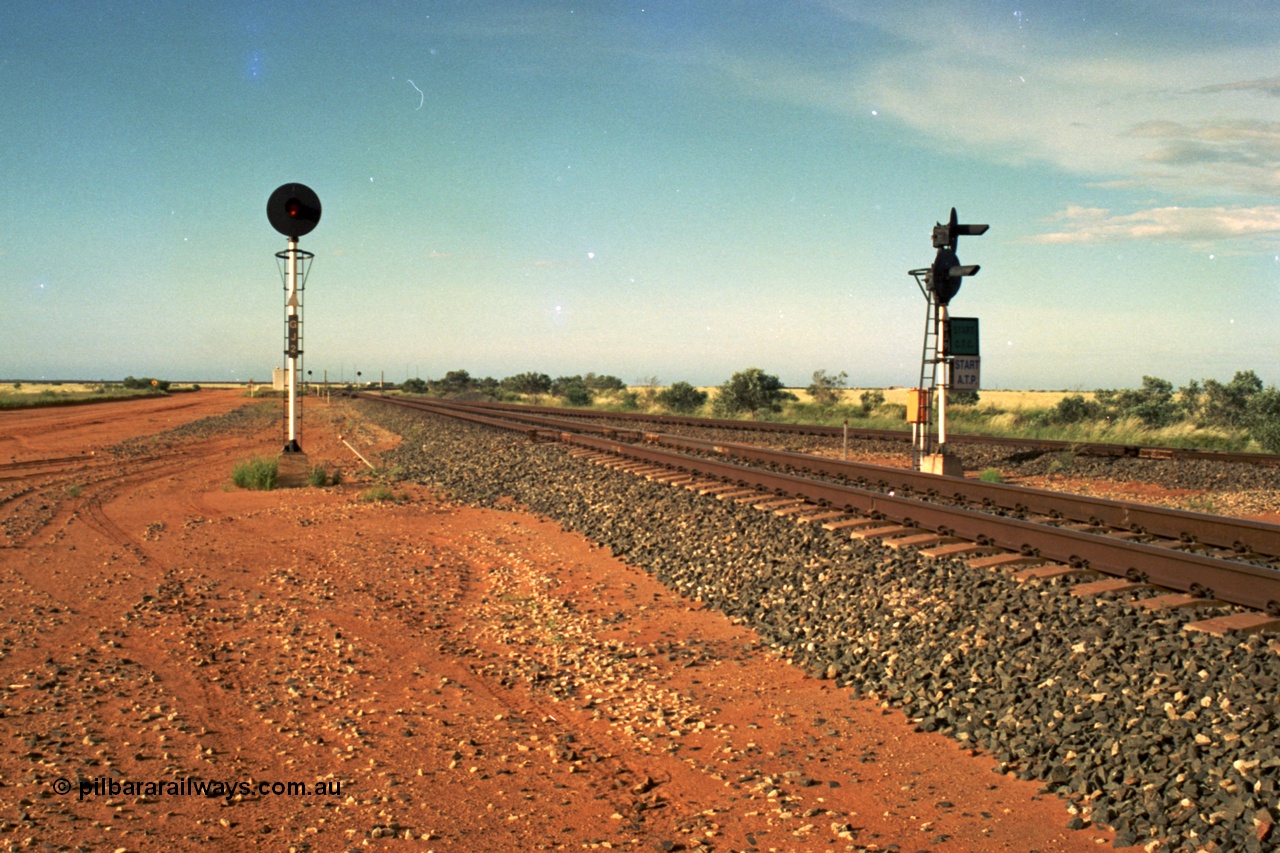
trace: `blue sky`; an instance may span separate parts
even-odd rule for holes
[[[951,303],[954,315],[980,317],[985,388],[1135,387],[1146,373],[1179,383],[1254,369],[1269,383],[1280,382],[1280,13],[1268,2],[699,2],[18,2],[6,4],[0,51],[0,377],[264,379],[282,359],[283,288],[273,255],[285,244],[265,219],[265,199],[282,182],[306,182],[322,198],[323,220],[300,244],[316,256],[305,293],[305,365],[317,377],[434,377],[456,368],[480,375],[601,373],[712,385],[751,365],[803,386],[815,370],[846,371],[854,385],[914,385],[926,303],[907,272],[931,261],[930,228],[957,206],[961,220],[990,223],[987,235],[960,241],[961,261],[983,267]]]

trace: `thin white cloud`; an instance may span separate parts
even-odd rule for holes
[[[1176,170],[1187,183],[1226,187],[1242,193],[1280,193],[1280,122],[1252,119],[1195,122],[1153,121],[1137,125],[1130,130],[1130,136],[1150,141],[1153,147],[1144,157],[1145,162],[1170,171]]]
[[[1280,205],[1249,207],[1160,207],[1122,215],[1113,215],[1109,210],[1071,206],[1053,219],[1059,223],[1058,230],[1028,238],[1033,242],[1051,244],[1091,243],[1137,240],[1184,241],[1190,242],[1280,236]]]
[[[1280,76],[1260,79],[1204,86],[1194,91],[1198,93],[1210,94],[1222,92],[1235,91],[1258,92],[1270,96],[1280,97]]]
[[[1212,7],[1183,4],[1174,10],[1187,30],[1215,36],[1199,43],[1162,39],[1136,17],[1113,34],[1094,9],[1089,25],[977,10],[908,4],[830,3],[838,17],[881,35],[869,44],[893,45],[873,58],[856,57],[827,63],[743,54],[714,59],[723,76],[756,96],[840,112],[856,117],[899,122],[921,141],[969,157],[1021,167],[1040,163],[1091,179],[1095,186],[1136,186],[1219,202],[1221,195],[1265,195],[1280,189],[1280,77],[1258,76],[1258,69],[1276,67],[1275,47],[1255,31],[1265,20]],[[1120,4],[1115,16],[1136,15],[1142,4]]]

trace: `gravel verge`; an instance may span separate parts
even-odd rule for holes
[[[1037,780],[1078,805],[1078,826],[1096,822],[1116,829],[1116,847],[1159,840],[1163,850],[1275,850],[1280,803],[1280,657],[1267,637],[1221,638],[1182,632],[1187,613],[1154,615],[1107,602],[1082,603],[1069,595],[1069,582],[1019,584],[1002,575],[973,571],[956,562],[927,562],[759,513],[573,460],[559,446],[535,444],[487,429],[360,404],[366,415],[406,440],[385,458],[410,479],[436,486],[467,502],[493,507],[512,499],[603,544],[683,594],[747,621],[780,652],[812,673],[905,710],[921,729],[945,733],[993,755],[997,770]]]
[[[201,440],[225,433],[251,433],[262,429],[279,419],[279,403],[274,401],[250,402],[223,414],[206,417],[151,435],[132,438],[107,448],[107,452],[118,458],[130,458],[143,456],[184,441]]]

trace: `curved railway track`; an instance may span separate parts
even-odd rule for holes
[[[495,413],[532,414],[584,421],[608,419],[615,422],[635,424],[637,429],[649,426],[679,426],[800,436],[812,436],[839,439],[846,435],[844,427],[819,425],[657,415],[629,412],[603,412],[586,409],[575,409],[512,404],[431,400],[431,402],[464,405],[470,409]],[[1025,452],[1070,452],[1078,455],[1108,458],[1134,458],[1158,460],[1200,460],[1280,467],[1280,454],[1241,452],[1122,444],[956,434],[948,432],[948,445],[993,445],[1020,449]],[[896,430],[848,428],[848,438],[880,440],[907,444],[912,440],[909,432]],[[380,395],[365,394],[359,395],[369,398]]]
[[[547,417],[527,407],[504,407],[360,395],[366,399],[444,415],[565,443],[581,455],[602,454],[630,460],[634,471],[723,498],[738,500],[863,538],[880,538],[890,547],[914,547],[931,557],[963,556],[976,566],[1012,565],[1043,574],[1088,570],[1115,578],[1092,585],[1095,591],[1150,585],[1173,591],[1149,600],[1155,608],[1215,603],[1243,606],[1263,613],[1238,613],[1204,624],[1205,630],[1250,630],[1274,624],[1280,613],[1280,526],[1276,525],[1001,484],[936,477],[898,469],[754,447]]]

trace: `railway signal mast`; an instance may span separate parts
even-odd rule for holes
[[[298,390],[299,363],[302,355],[302,294],[314,254],[298,249],[298,238],[314,229],[321,216],[321,206],[317,194],[304,184],[289,183],[276,188],[267,201],[267,214],[270,224],[288,239],[287,250],[276,253],[286,293],[285,310],[285,331],[287,436],[280,460],[280,478],[282,482],[299,471],[305,478],[306,458],[298,441],[298,424],[301,414]]]
[[[979,265],[961,266],[956,250],[959,236],[980,236],[988,230],[989,224],[959,224],[956,210],[952,207],[948,224],[936,223],[932,233],[932,244],[937,251],[931,267],[909,271],[927,301],[927,309],[919,386],[909,395],[907,418],[912,424],[913,437],[912,468],[928,473],[962,476],[963,472],[959,459],[947,452],[946,443],[946,391],[957,384],[952,372],[958,356],[965,369],[961,385],[967,390],[977,390],[978,349],[977,318],[949,318],[949,304],[960,288],[964,277],[977,275]],[[937,441],[934,440],[932,411],[935,392],[937,399]]]

